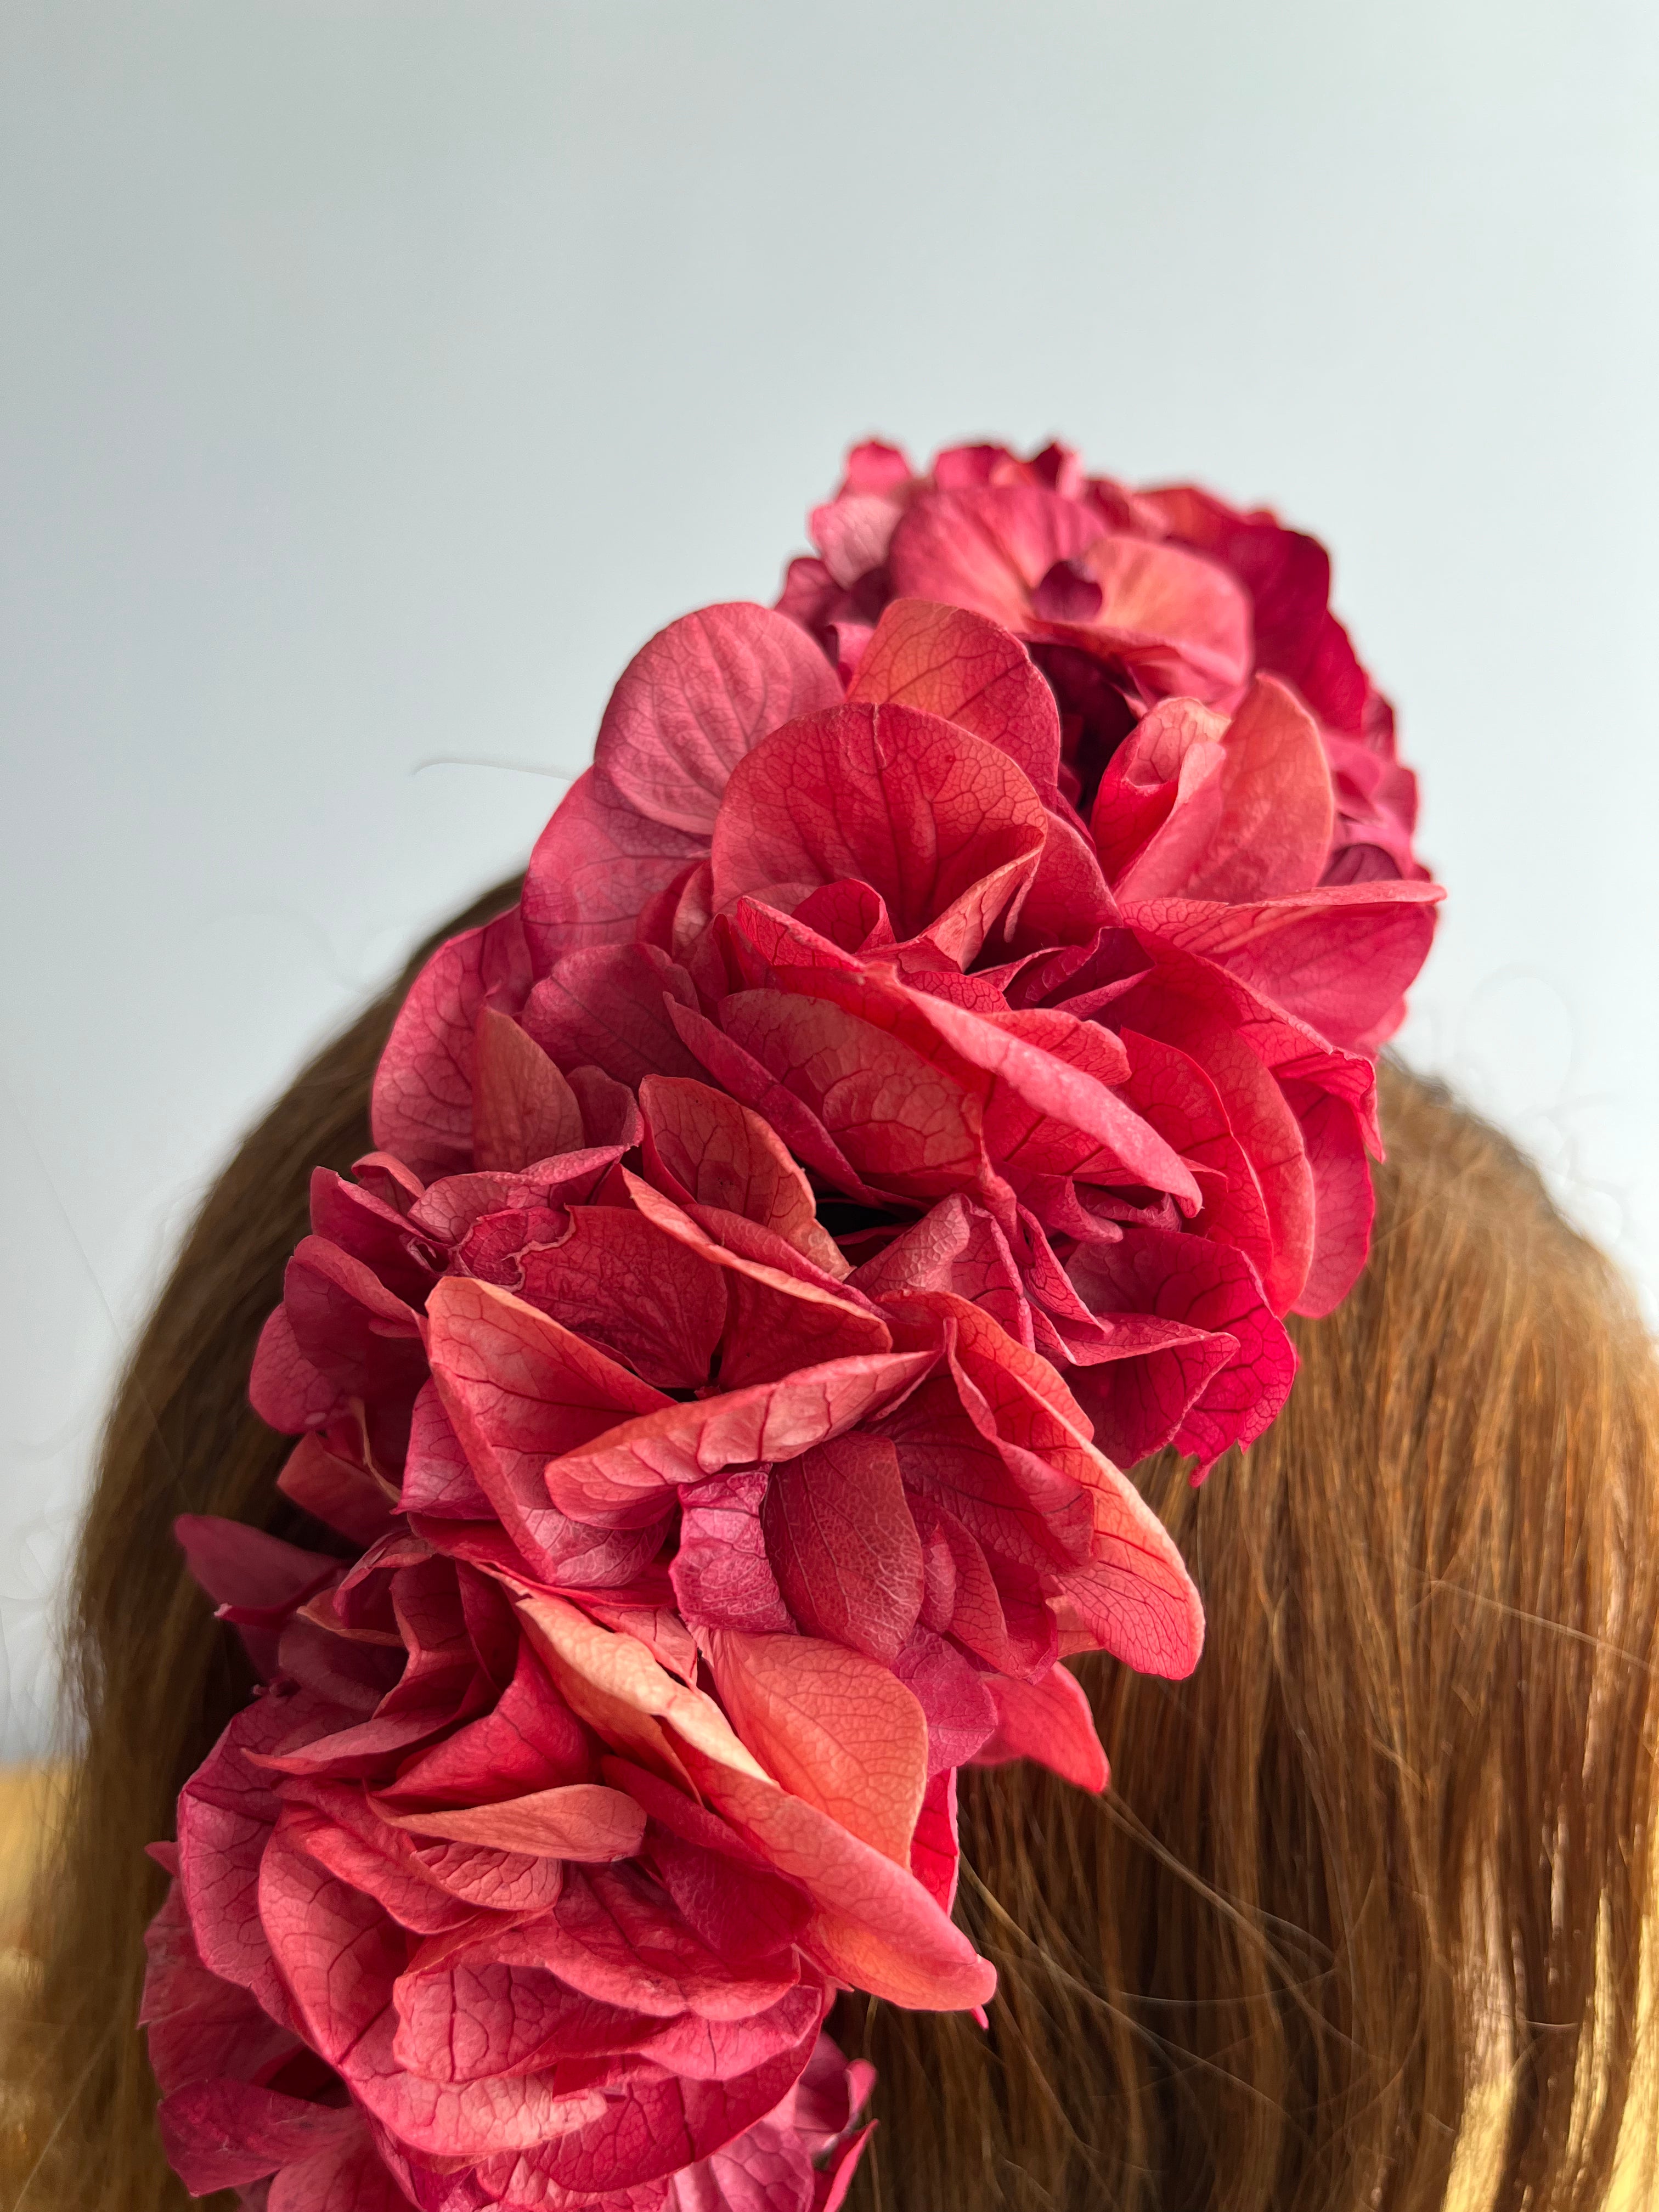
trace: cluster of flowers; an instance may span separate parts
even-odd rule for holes
[[[254,1404],[299,1442],[281,1486],[341,1542],[316,1553],[217,1521],[181,1524],[198,1577],[242,1632],[266,1683],[184,1791],[144,2006],[170,2155],[192,2191],[233,2187],[262,2211],[830,2212],[852,2175],[868,2079],[823,2032],[841,1987],[913,2008],[981,2008],[995,1977],[953,1923],[957,1770],[1023,1755],[1098,1790],[1107,1765],[1066,1655],[1094,1649],[1170,1676],[1196,1663],[1203,1619],[1178,1553],[1122,1469],[1166,1444],[1207,1464],[1273,1419],[1294,1370],[1284,1316],[1329,1310],[1364,1261],[1376,1052],[1427,948],[1438,892],[1411,857],[1413,782],[1394,759],[1390,718],[1328,610],[1326,556],[1312,541],[1191,491],[1133,495],[1048,453],[958,448],[920,477],[890,447],[860,447],[775,610],[720,605],[671,624],[624,672],[583,775],[538,843],[520,907],[440,951],[402,1009],[375,1082],[374,1154],[313,1184],[312,1218],[255,1363]]]

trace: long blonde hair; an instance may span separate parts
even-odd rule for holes
[[[878,2132],[851,2203],[878,2212],[1419,2212],[1445,2205],[1455,2152],[1484,2088],[1498,2083],[1503,2119],[1486,2194],[1493,2212],[1584,2212],[1602,2202],[1634,2089],[1655,1796],[1653,1668],[1659,1607],[1659,1401],[1650,1348],[1619,1278],[1555,1211],[1528,1164],[1442,1093],[1387,1069],[1376,1245],[1364,1279],[1337,1315],[1297,1328],[1303,1370],[1279,1426],[1194,1492],[1171,1462],[1141,1470],[1205,1593],[1210,1642],[1196,1676],[1175,1686],[1083,1662],[1115,1772],[1098,1802],[1024,1766],[964,1774],[963,1917],[1002,1975],[989,2029],[844,2000],[837,2032],[878,2063]],[[250,1686],[239,1654],[185,1575],[170,1528],[178,1511],[222,1513],[318,1540],[274,1486],[285,1449],[246,1403],[252,1346],[305,1221],[307,1173],[366,1152],[368,1081],[407,975],[313,1063],[240,1149],[207,1199],[117,1393],[79,1553],[70,1614],[70,1680],[84,1746],[37,1905],[38,1994],[12,2057],[8,2203],[46,2212],[151,2212],[185,2202],[161,2158],[137,2014],[145,1925],[164,1886],[142,1846],[170,1832],[173,1796]],[[449,927],[466,927],[512,899],[507,885]]]

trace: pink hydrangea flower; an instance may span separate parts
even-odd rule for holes
[[[397,1529],[349,1568],[228,1523],[192,1521],[180,1533],[230,1613],[280,1626],[271,1686],[236,1719],[180,1797],[178,1844],[159,1850],[176,1883],[153,1929],[145,2010],[170,2156],[192,2191],[271,2182],[271,2204],[544,2207],[569,2200],[607,2212],[696,2204],[697,2166],[717,2159],[750,2179],[757,2208],[832,2203],[854,2105],[860,2092],[819,2033],[835,1984],[853,1973],[899,2003],[977,2004],[994,1979],[903,1862],[902,1752],[879,1724],[883,1757],[838,1778],[837,1816],[775,1783],[736,1740],[718,1705],[628,1636],[599,1627],[566,1601],[447,1559]]]
[[[828,667],[804,663],[779,618],[751,607],[714,608],[669,628],[624,674],[602,726],[594,767],[561,806],[535,853],[523,902],[530,975],[519,1016],[561,1065],[590,1057],[626,1083],[654,1071],[711,1077],[767,1118],[811,1173],[836,1223],[858,1219],[863,1243],[949,1199],[1020,1284],[1016,1328],[1063,1368],[1109,1453],[1126,1463],[1171,1440],[1206,1462],[1271,1423],[1294,1370],[1282,1314],[1328,1310],[1363,1264],[1369,1228],[1374,1055],[1428,946],[1437,889],[1416,874],[1328,882],[1340,811],[1327,742],[1310,709],[1277,678],[1252,678],[1231,711],[1174,697],[1143,712],[1099,777],[1086,823],[1068,800],[1063,717],[1025,647],[986,617],[923,601],[894,600],[870,631],[842,702],[823,706]],[[605,916],[602,885],[623,872],[634,915]]]
[[[854,668],[878,615],[895,596],[939,600],[981,611],[1028,641],[1060,697],[1066,718],[1068,794],[1086,805],[1107,758],[1147,707],[1167,696],[1190,696],[1224,710],[1237,705],[1253,677],[1271,674],[1289,684],[1317,718],[1330,762],[1338,810],[1324,870],[1331,883],[1423,873],[1410,848],[1417,804],[1415,778],[1395,758],[1393,711],[1364,669],[1329,605],[1330,563],[1323,547],[1264,510],[1242,513],[1191,485],[1134,491],[1107,477],[1090,477],[1071,450],[1054,444],[1027,460],[992,444],[944,450],[921,474],[897,448],[872,442],[852,451],[840,490],[810,517],[817,556],[792,562],[780,605],[817,637],[843,669]]]
[[[1314,542],[1190,491],[1127,493],[1065,453],[956,448],[920,477],[894,449],[866,446],[812,526],[820,558],[793,566],[781,610],[714,606],[669,626],[623,672],[583,775],[538,841],[520,907],[441,949],[401,1009],[374,1085],[374,1151],[344,1177],[324,1171],[251,1379],[257,1409],[298,1439],[280,1487],[350,1551],[347,1559],[208,1519],[179,1523],[195,1575],[243,1638],[264,1685],[184,1791],[144,2002],[170,2156],[192,2190],[238,2189],[250,2212],[832,2212],[851,2178],[867,2081],[823,2033],[838,1989],[927,2008],[981,2008],[994,1978],[953,1924],[957,1770],[1024,1755],[1098,1790],[1107,1761],[1064,1655],[1093,1648],[1166,1674],[1197,1662],[1202,1613],[1174,1546],[1121,1468],[1171,1441],[1205,1465],[1275,1417],[1295,1366],[1283,1316],[1329,1310],[1366,1255],[1375,1058],[1427,947],[1438,892],[1412,855],[1413,782],[1394,759],[1391,718],[1328,609],[1328,563]]]

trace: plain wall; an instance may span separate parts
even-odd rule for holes
[[[49,1611],[113,1363],[199,1191],[240,1127],[424,928],[518,860],[588,749],[610,682],[651,630],[700,601],[771,595],[851,437],[1071,439],[1098,468],[1142,480],[1192,477],[1315,529],[1335,551],[1338,605],[1388,690],[1426,787],[1422,844],[1452,895],[1405,1044],[1535,1148],[1571,1204],[1658,1297],[1659,732],[1654,703],[1659,13],[1640,0],[1170,0],[1168,4],[562,0],[4,0],[0,10],[0,680],[4,1277],[0,1281],[0,1753],[40,1747],[49,1728]]]

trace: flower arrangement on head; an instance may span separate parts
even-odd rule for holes
[[[1167,1446],[1207,1467],[1275,1419],[1296,1364],[1283,1317],[1332,1310],[1366,1257],[1376,1052],[1397,1024],[1442,896],[1412,855],[1414,781],[1395,757],[1391,716],[1328,606],[1328,562],[1315,541],[1189,489],[1139,493],[1085,474],[1071,453],[954,448],[920,477],[892,447],[859,447],[775,608],[721,605],[670,624],[623,673],[582,775],[536,845],[520,906],[437,952],[398,1017],[373,1091],[374,1150],[347,1179],[323,1171],[252,1377],[261,1415],[300,1438],[280,1486],[336,1539],[315,1553],[222,1520],[179,1524],[197,1578],[241,1632],[264,1685],[183,1791],[143,2006],[169,2156],[193,2193],[233,2187],[264,2212],[830,2212],[852,2177],[870,2077],[823,2031],[843,1988],[914,2008],[983,2008],[995,1976],[953,1923],[958,1769],[1024,1756],[1099,1790],[1108,1765],[1067,1656],[1093,1650],[1170,1677],[1197,1663],[1203,1616],[1177,1550],[1123,1469]]]

